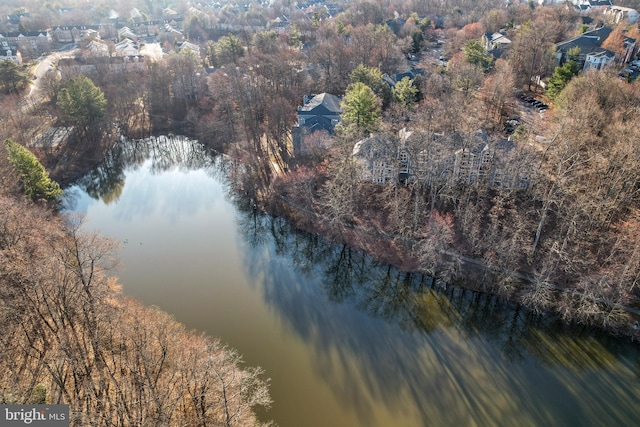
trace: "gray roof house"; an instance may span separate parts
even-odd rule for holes
[[[505,50],[511,46],[511,40],[503,34],[499,32],[492,33],[485,33],[481,40],[486,51],[492,55],[496,59],[500,57]]]
[[[613,63],[615,59],[615,53],[601,47],[604,41],[608,38],[613,29],[606,27],[601,27],[587,32],[566,41],[561,42],[556,45],[556,57],[560,65],[567,61],[567,55],[569,50],[576,47],[580,49],[580,59],[579,64],[584,72],[591,68],[601,69],[608,65]],[[625,56],[621,58],[621,62],[628,62],[635,50],[636,40],[628,37],[624,37],[625,49]]]
[[[323,131],[329,134],[333,134],[335,126],[340,122],[343,110],[340,104],[340,97],[327,93],[322,93],[315,95],[306,95],[304,98],[304,105],[298,107],[297,113],[298,123],[292,130],[294,156],[300,153],[302,143],[305,135],[318,131]]]

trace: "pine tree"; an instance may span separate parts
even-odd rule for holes
[[[82,128],[87,128],[99,121],[105,115],[107,101],[101,89],[96,86],[89,78],[83,75],[79,75],[69,80],[68,86],[60,92],[58,104],[62,109],[73,124]]]
[[[366,134],[377,129],[381,120],[381,100],[375,94],[371,88],[363,83],[359,82],[349,86],[342,102],[342,107],[345,113],[342,115],[343,125],[347,129],[352,128],[358,133]]]
[[[23,185],[25,194],[33,201],[42,200],[49,202],[55,202],[62,194],[62,190],[57,182],[51,180],[43,165],[38,160],[28,149],[19,144],[8,139],[4,142],[9,155],[8,157],[9,161],[20,175]]]

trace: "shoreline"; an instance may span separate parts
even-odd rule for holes
[[[338,227],[333,226],[317,213],[299,206],[281,194],[274,192],[268,201],[267,214],[281,216],[292,222],[295,227],[334,242],[343,244],[360,251],[382,263],[390,265],[403,272],[423,274],[432,277],[433,276],[419,267],[419,260],[411,254],[406,244],[397,241],[394,236],[377,229],[373,229],[362,224],[355,224],[351,227],[343,225]],[[535,284],[535,278],[516,271],[506,272],[501,268],[473,258],[447,250],[438,250],[441,254],[459,261],[459,272],[464,273],[465,279],[456,278],[445,283],[469,290],[498,296],[517,304],[539,312],[544,316],[553,316],[568,324],[580,324],[598,329],[614,336],[630,337],[632,341],[640,341],[640,309],[628,306],[620,306],[611,307],[612,310],[621,310],[626,313],[627,321],[622,325],[609,326],[583,322],[565,318],[554,309],[539,310],[528,306],[522,301],[522,286],[516,286],[514,291],[509,295],[504,295],[496,285],[489,283],[495,281],[495,272],[503,273],[514,279],[531,284]],[[559,293],[575,292],[557,284],[550,284],[552,291]],[[479,285],[472,286],[472,282]]]

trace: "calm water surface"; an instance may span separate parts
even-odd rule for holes
[[[636,344],[542,320],[496,298],[453,288],[433,289],[429,278],[399,272],[345,247],[291,229],[285,221],[256,213],[248,202],[231,193],[229,183],[237,171],[232,163],[209,155],[200,145],[177,137],[123,143],[101,167],[66,191],[70,210],[86,214],[87,226],[122,242],[120,276],[124,293],[150,305],[157,305],[191,328],[216,336],[242,353],[248,365],[262,365],[271,381],[272,408],[261,415],[283,427],[420,426],[631,426],[640,424],[640,355]]]

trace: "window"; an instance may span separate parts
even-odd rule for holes
[[[422,152],[418,155],[417,164],[417,168],[420,173],[424,173],[427,171],[428,163],[428,154],[424,152]]]
[[[405,151],[401,151],[398,155],[398,160],[402,163],[408,163],[408,153]]]

